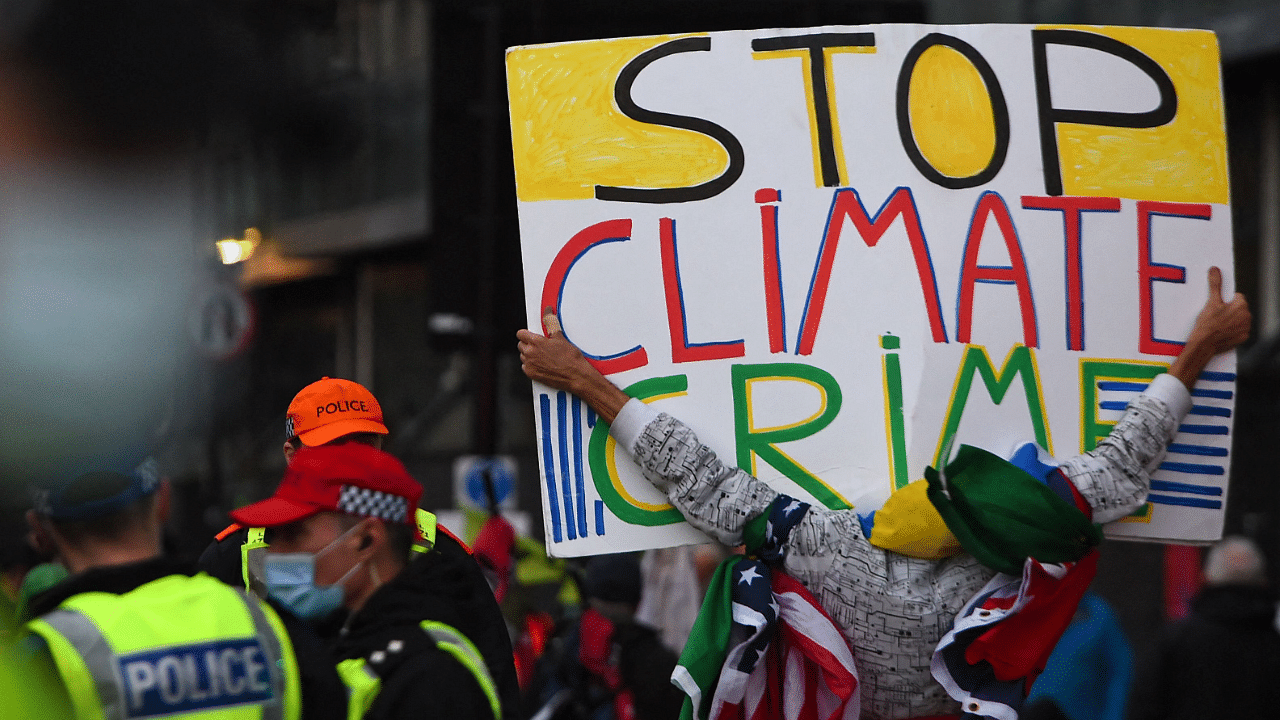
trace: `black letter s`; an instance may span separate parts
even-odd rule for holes
[[[673,203],[703,200],[719,194],[732,185],[741,175],[744,162],[744,151],[739,141],[726,129],[708,120],[649,110],[639,107],[631,97],[632,86],[641,71],[654,61],[672,54],[695,51],[710,51],[710,37],[691,37],[671,41],[642,53],[625,66],[619,74],[615,86],[615,99],[619,108],[627,117],[640,122],[694,131],[717,140],[729,154],[729,164],[723,175],[696,186],[673,188],[628,188],[599,185],[595,186],[595,198],[601,200],[653,203]]]

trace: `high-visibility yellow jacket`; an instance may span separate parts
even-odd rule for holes
[[[170,575],[148,582],[127,593],[87,592],[72,596],[52,611],[27,623],[27,628],[46,640],[78,720],[120,720],[158,716],[197,720],[299,720],[301,712],[300,675],[292,644],[278,616],[263,602],[201,573],[192,576]]]

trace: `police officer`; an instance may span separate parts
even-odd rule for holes
[[[273,496],[230,513],[244,526],[266,528],[267,549],[261,574],[268,593],[301,617],[320,622],[340,609],[347,611],[341,630],[331,639],[341,675],[351,690],[351,716],[377,720],[427,715],[452,719],[500,720],[503,711],[498,688],[480,652],[461,628],[473,623],[470,608],[491,597],[487,585],[478,587],[465,573],[448,570],[447,559],[434,552],[413,558],[414,514],[423,488],[393,456],[359,442],[297,450]]]
[[[31,599],[25,643],[52,658],[74,717],[106,720],[152,716],[285,719],[344,718],[346,703],[334,667],[317,641],[297,620],[276,612],[267,604],[161,553],[162,530],[169,510],[170,486],[160,478],[154,462],[148,461],[128,471],[93,471],[38,490],[34,510],[27,516],[35,532],[52,544],[71,576]]]
[[[415,574],[424,573],[421,603],[426,610],[450,622],[478,648],[498,689],[504,720],[518,718],[520,694],[510,637],[498,606],[480,568],[463,542],[435,524],[435,516],[415,508],[415,518],[418,529],[412,560]],[[291,401],[286,412],[283,452],[286,462],[291,464],[297,452],[304,449],[358,444],[380,449],[388,433],[379,401],[366,387],[351,380],[325,377],[304,387]],[[200,558],[200,567],[225,582],[248,587],[265,596],[261,568],[268,546],[263,528],[248,527],[238,522],[223,530]],[[345,609],[341,608],[326,618],[314,620],[313,626],[326,641],[337,641]],[[429,589],[438,587],[453,587],[456,602]]]

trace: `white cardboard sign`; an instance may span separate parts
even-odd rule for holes
[[[828,507],[870,511],[940,458],[951,439],[1004,454],[1019,440],[1035,440],[1059,458],[1091,449],[1133,396],[1174,357],[1206,294],[1206,270],[1218,264],[1231,286],[1233,270],[1224,118],[1216,38],[1206,31],[1106,27],[874,25],[627,38],[511,48],[507,64],[529,327],[538,328],[543,307],[554,307],[566,333],[614,383],[690,424],[724,461],[744,467],[783,492]],[[639,473],[587,407],[571,396],[534,385],[546,538],[551,555],[568,556],[666,546],[703,540]],[[1229,461],[1236,358],[1224,355],[1201,378],[1193,410],[1155,479],[1149,506],[1107,529],[1110,536],[1200,542],[1221,536]]]

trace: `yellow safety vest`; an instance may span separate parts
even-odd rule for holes
[[[463,634],[449,625],[433,621],[421,621],[421,628],[438,649],[452,656],[472,674],[486,697],[496,720],[501,720],[501,703],[496,685],[481,654],[472,642]],[[360,720],[372,705],[381,688],[381,681],[375,669],[383,662],[387,655],[403,651],[403,641],[392,640],[385,649],[372,652],[368,659],[358,658],[344,660],[338,664],[337,670],[348,690],[348,720]]]
[[[266,590],[263,579],[263,569],[267,550],[269,546],[265,539],[265,527],[252,527],[247,529],[245,541],[241,546],[241,565],[243,585],[259,597],[266,597]],[[433,548],[436,536],[436,518],[434,514],[422,509],[417,509],[415,517],[417,528],[421,537],[411,548],[415,553],[426,553]]]
[[[299,720],[301,714],[300,675],[291,642],[278,616],[265,604],[200,572],[196,576],[170,575],[145,584],[127,593],[86,592],[69,598],[55,610],[27,623],[27,628],[46,640],[78,720],[121,720],[171,715],[188,720]]]
[[[496,685],[480,652],[465,635],[448,625],[432,621],[422,621],[421,626],[437,648],[449,654],[470,671],[486,696],[497,720],[501,720],[501,704]],[[362,658],[343,660],[337,666],[337,671],[348,691],[348,720],[360,720],[372,705],[381,688],[381,681],[375,670]],[[269,545],[265,540],[265,528],[249,528],[241,550],[244,586],[261,597],[266,594],[262,578],[265,554]],[[415,520],[421,538],[411,547],[415,553],[429,552],[435,545],[437,521],[435,515],[423,509],[416,509]],[[392,646],[380,653],[396,652],[394,640]]]

